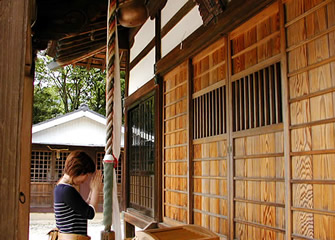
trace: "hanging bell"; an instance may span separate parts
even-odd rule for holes
[[[122,26],[127,27],[135,27],[140,25],[144,23],[148,17],[148,10],[145,4],[145,0],[125,0],[119,2],[118,17],[118,21]]]

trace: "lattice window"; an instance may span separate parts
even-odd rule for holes
[[[98,170],[102,170],[103,172],[103,160],[105,153],[103,152],[97,152],[96,155],[96,169]]]
[[[194,129],[194,139],[204,138],[218,135],[226,133],[227,129],[227,125],[226,96],[226,86],[222,86],[193,99],[194,115],[193,121]]]
[[[32,151],[31,158],[31,182],[46,182],[50,181],[51,175],[51,159],[52,153],[49,151]]]
[[[64,167],[65,169],[65,163],[67,156],[71,153],[67,151],[65,152],[61,151],[63,152],[56,152],[56,159],[55,170],[57,175],[56,177],[58,180],[61,176],[62,178]]]
[[[281,91],[281,83],[280,62],[274,64],[245,76],[232,82],[233,118],[233,131],[239,131],[281,123],[282,121],[282,108],[281,104],[282,100]]]
[[[142,210],[146,214],[152,215],[153,203],[153,194],[154,172],[154,155],[155,151],[154,132],[154,96],[151,96],[129,111],[129,150],[130,192],[130,206],[139,210]]]
[[[118,162],[116,170],[115,168],[116,176],[117,183],[121,183],[121,182],[122,166],[121,168],[123,159],[123,154],[121,151],[120,156]]]

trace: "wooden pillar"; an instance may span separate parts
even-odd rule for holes
[[[289,90],[287,74],[287,68],[286,45],[285,21],[283,1],[279,0],[278,2],[280,21],[281,47],[281,65],[282,87],[282,99],[284,108],[283,109],[284,138],[285,175],[285,239],[292,239],[292,214],[291,210],[292,204],[292,197],[291,174],[291,162],[290,151],[291,147],[290,145],[291,141],[290,136],[290,119]]]
[[[114,240],[115,238],[115,233],[114,231],[108,232],[102,231],[101,234],[101,240]]]
[[[34,7],[30,0],[2,0],[0,6],[1,11],[0,24],[0,114],[0,196],[1,200],[0,211],[0,239],[15,240],[27,240],[29,229],[29,210],[30,188],[30,161],[32,110],[33,88],[31,43],[30,30],[30,16],[29,9]]]
[[[163,101],[163,81],[162,77],[158,74],[156,74],[156,68],[155,70],[155,100],[154,98],[155,104],[155,137],[155,175],[154,192],[155,190],[154,199],[155,199],[154,206],[154,218],[156,222],[162,221],[162,150],[161,152],[162,146],[162,129]],[[155,21],[155,64],[161,59],[161,13],[160,11],[156,14]]]

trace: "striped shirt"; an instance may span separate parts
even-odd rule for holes
[[[94,208],[86,203],[79,193],[73,186],[66,184],[59,184],[55,187],[54,194],[54,208],[56,223],[56,225],[60,232],[87,235],[87,219],[93,219],[95,214]]]

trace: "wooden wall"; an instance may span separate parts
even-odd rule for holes
[[[291,176],[292,192],[292,234],[293,238],[314,239],[335,239],[335,177],[334,173],[335,159],[335,136],[334,125],[335,95],[334,91],[335,83],[335,1],[308,1],[296,0],[294,1],[287,1],[284,5],[285,12],[286,50],[288,65],[289,104],[290,120],[289,126],[290,130],[290,161],[292,172]]]
[[[227,81],[227,39],[223,38],[204,50],[192,59],[193,77],[193,93],[192,95],[194,119],[193,126],[193,159],[192,163],[194,171],[192,175],[194,188],[193,189],[193,205],[194,223],[207,228],[221,235],[227,235],[228,231],[228,219],[227,158],[227,106]]]
[[[29,225],[29,168],[30,160],[32,111],[33,79],[31,70],[32,66],[32,56],[30,26],[30,17],[29,10],[31,1],[19,1],[5,0],[0,3],[0,75],[0,196],[1,200],[0,209],[0,239],[17,240],[28,239]]]
[[[335,239],[335,175],[333,170],[335,163],[335,3],[331,0],[287,0],[276,2],[246,22],[183,63],[164,76],[163,153],[163,221],[168,224],[194,223],[209,229],[218,234],[223,239]]]
[[[177,221],[183,223],[189,223],[188,214],[188,172],[187,170],[189,166],[188,159],[189,159],[188,140],[188,90],[189,68],[187,60],[168,74],[164,76],[163,93],[163,105],[164,109],[163,116],[163,185],[163,218],[167,222],[172,222]]]
[[[232,192],[233,220],[232,227],[235,231],[230,234],[239,239],[284,239],[285,225],[285,203],[283,129],[282,121],[281,106],[280,49],[280,32],[278,4],[274,4],[229,34],[231,54],[230,59],[231,66],[230,73],[231,87],[230,96],[231,129],[231,144],[233,149],[231,153],[232,184],[230,188]]]

